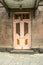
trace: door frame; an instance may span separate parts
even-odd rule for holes
[[[13,15],[13,21],[12,25],[13,25],[14,21],[14,18],[15,14],[29,14],[30,18],[29,16],[30,24],[30,28],[31,28],[31,12],[14,12]],[[14,34],[13,29],[14,31],[14,27],[12,26],[13,30],[12,28],[12,34],[13,46],[12,44],[13,48],[14,50],[14,37],[13,39]],[[30,48],[31,50],[32,46],[32,39],[31,39],[31,44],[30,42],[31,46]],[[16,49],[19,50],[29,50],[29,49]],[[32,32],[31,31],[30,35],[31,37],[32,38],[32,35],[31,36]],[[31,29],[30,29],[30,30],[31,30]]]

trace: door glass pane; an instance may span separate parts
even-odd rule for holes
[[[20,23],[16,23],[16,34],[17,32],[20,36]]]
[[[24,23],[24,34],[25,36],[28,32],[28,23]]]
[[[25,39],[25,45],[29,44],[28,43],[28,39]]]
[[[21,19],[21,14],[15,14],[15,19],[19,19],[20,16]]]
[[[29,14],[23,14],[23,19],[29,19]]]
[[[19,19],[19,17],[22,19],[29,19],[29,14],[15,14],[14,18],[15,16],[15,19]]]
[[[20,40],[18,38],[17,40],[17,45],[21,44],[20,43]]]

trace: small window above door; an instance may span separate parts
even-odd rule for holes
[[[21,19],[21,14],[15,14],[15,19],[19,19],[20,16]]]
[[[20,19],[18,18],[23,19],[30,19],[30,14],[28,13],[21,13],[23,14],[19,13],[18,14],[14,14],[14,19]]]
[[[23,14],[23,19],[29,19],[29,14]]]

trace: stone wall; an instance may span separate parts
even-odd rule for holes
[[[12,39],[12,16],[9,20],[8,15],[5,9],[5,8],[0,8],[0,47],[12,47],[13,44]],[[35,18],[36,19],[32,19],[32,47],[36,48],[40,48],[38,47],[42,48],[43,46],[43,11],[39,12],[38,12]]]
[[[32,20],[32,47],[37,48],[42,48],[43,46],[43,11],[39,11],[41,12],[36,12],[36,16],[35,19]]]
[[[0,8],[0,47],[11,47],[12,43],[12,19],[11,17],[9,20],[8,15],[6,11],[5,8]]]

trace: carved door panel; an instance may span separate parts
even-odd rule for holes
[[[28,19],[24,19],[26,20],[23,20],[24,26],[24,37],[23,35],[24,38],[23,49],[30,49],[31,45],[31,25],[29,20]]]
[[[14,49],[30,49],[31,45],[31,35],[30,37],[31,33],[30,35],[31,31],[31,27],[30,29],[31,25],[30,27],[30,21],[26,19],[25,20],[19,21],[20,20],[15,20],[13,24],[14,30],[14,34],[13,32],[14,36]]]
[[[15,20],[13,24],[14,32],[13,30],[14,33],[12,34],[14,34],[13,38],[14,36],[13,40],[14,38],[14,49],[21,49],[21,39],[20,38],[21,34],[20,33],[21,29],[20,28],[20,24],[19,20]]]

